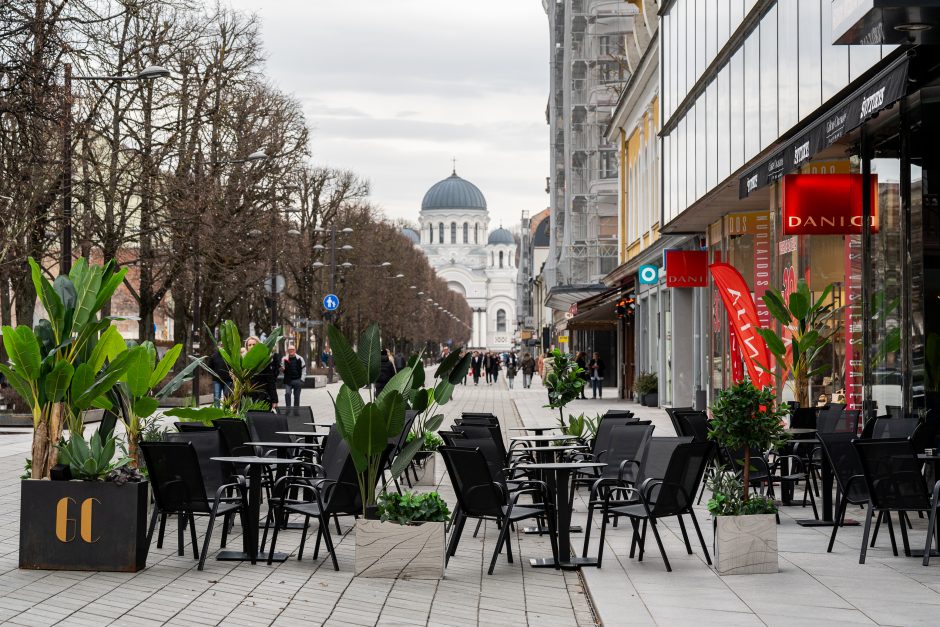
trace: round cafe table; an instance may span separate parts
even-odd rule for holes
[[[258,532],[260,512],[262,472],[262,466],[288,466],[296,463],[294,459],[289,459],[253,456],[221,456],[210,458],[214,461],[233,464],[239,467],[248,467],[249,471],[248,499],[244,521],[243,546],[243,551],[222,550],[215,556],[218,561],[249,561],[253,564],[257,564],[258,554]],[[283,563],[290,555],[283,553],[275,553],[273,559]],[[259,557],[266,559],[263,555]]]
[[[554,454],[558,452],[585,448],[579,445],[553,445],[552,442],[578,439],[572,436],[552,436],[537,435],[533,436],[518,436],[510,438],[511,441],[533,441],[537,445],[523,449],[527,452],[534,452],[538,463],[551,463],[555,461]],[[541,534],[546,533],[549,531],[541,525],[522,527],[522,532],[526,534]],[[581,526],[572,526],[569,531],[575,533],[582,532]],[[538,446],[541,442],[548,442],[548,445]],[[543,480],[547,480],[543,473],[539,473]]]
[[[569,486],[571,474],[575,470],[603,467],[607,464],[595,462],[565,462],[557,463],[547,463],[521,464],[516,467],[528,470],[536,470],[545,473],[550,491],[554,497],[555,520],[558,537],[558,552],[559,558],[557,562],[553,557],[545,558],[530,558],[530,565],[535,568],[558,567],[568,570],[576,570],[584,566],[597,566],[597,558],[572,556],[570,537],[571,504],[569,500]]]
[[[547,431],[556,430],[560,428],[557,426],[536,426],[532,427],[520,427],[508,428],[507,431],[520,432],[531,432],[536,435],[543,435]]]

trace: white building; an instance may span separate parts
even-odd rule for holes
[[[485,197],[475,185],[454,174],[433,185],[424,196],[419,219],[420,235],[409,228],[405,232],[420,247],[439,276],[446,280],[450,288],[464,296],[473,312],[471,347],[506,351],[512,347],[516,323],[516,242],[512,233],[501,227],[489,233],[489,218]]]

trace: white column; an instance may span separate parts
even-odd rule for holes
[[[488,342],[487,319],[488,312],[489,311],[485,310],[480,313],[480,319],[481,339],[480,346],[488,349]]]

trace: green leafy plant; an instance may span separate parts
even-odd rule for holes
[[[545,407],[559,410],[559,418],[564,421],[564,407],[569,403],[579,397],[586,383],[583,377],[585,371],[573,360],[569,356],[558,349],[554,349],[549,354],[551,361],[551,371],[546,374],[544,382],[548,392],[549,403]]]
[[[777,404],[774,391],[768,388],[759,389],[748,380],[743,380],[718,393],[718,398],[711,407],[712,418],[709,422],[708,437],[732,452],[742,449],[744,457],[742,470],[743,476],[742,501],[747,502],[749,498],[749,476],[751,465],[750,451],[752,447],[764,451],[781,446],[785,440],[782,419],[789,412],[785,407]]]
[[[127,269],[118,269],[112,260],[103,266],[90,265],[82,257],[75,262],[68,275],[60,275],[51,283],[36,262],[30,257],[31,277],[40,302],[48,315],[33,328],[24,325],[3,327],[3,343],[10,361],[0,366],[0,371],[31,409],[34,429],[31,457],[31,476],[35,479],[45,478],[56,463],[59,450],[56,445],[66,424],[73,433],[81,433],[81,412],[93,407],[108,408],[112,406],[107,394],[124,374],[128,359],[126,353],[109,358],[109,347],[120,338],[112,324],[113,317],[99,317],[99,313],[123,280]]]
[[[443,440],[436,434],[430,431],[426,431],[423,438],[420,439],[416,431],[410,431],[406,437],[406,445],[416,440],[420,440],[422,443],[418,451],[426,451],[431,452],[436,451],[439,447],[444,445]]]
[[[634,384],[634,388],[639,395],[643,395],[658,392],[658,377],[656,373],[650,372],[641,372],[636,378]]]
[[[59,463],[68,465],[73,479],[78,479],[90,481],[102,481],[114,470],[128,465],[132,460],[125,455],[115,461],[115,455],[117,451],[117,438],[112,434],[106,437],[100,437],[95,433],[88,442],[78,433],[73,433],[68,440],[62,440],[58,445],[59,457]]]
[[[832,290],[832,285],[827,286],[818,299],[814,301],[805,279],[799,279],[796,290],[790,294],[786,302],[779,291],[770,287],[762,298],[769,312],[789,335],[789,339],[771,329],[757,329],[758,333],[763,337],[778,366],[788,372],[787,381],[795,399],[801,407],[810,407],[809,386],[811,378],[827,371],[831,365],[824,363],[817,367],[816,362],[823,355],[824,349],[832,343],[832,337],[838,326],[830,323],[835,313],[832,303],[825,303]],[[769,371],[769,364],[759,364],[765,371]]]
[[[762,514],[774,514],[777,510],[777,506],[772,498],[760,495],[752,495],[746,501],[743,497],[743,488],[742,481],[734,472],[719,472],[710,479],[708,483],[712,496],[707,504],[708,510],[713,516],[732,516]]]
[[[569,415],[567,424],[563,418],[558,418],[558,425],[563,434],[573,436],[583,441],[589,441],[594,439],[600,419],[599,415],[592,417],[581,414],[577,416]]]
[[[449,520],[451,513],[445,501],[435,492],[421,493],[407,492],[400,494],[393,492],[386,492],[379,497],[378,506],[378,513],[381,520],[386,522],[390,521],[403,525],[419,522],[445,522]]]

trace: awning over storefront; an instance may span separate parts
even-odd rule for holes
[[[783,175],[794,172],[817,154],[835,143],[847,133],[861,125],[864,121],[903,97],[906,93],[909,59],[909,54],[904,54],[892,62],[838,103],[803,129],[799,129],[782,147],[739,178],[739,198],[743,199],[760,189],[780,179]]]
[[[615,328],[618,320],[615,311],[616,302],[619,300],[621,291],[618,287],[577,302],[577,313],[571,318],[567,320],[567,330],[607,330]]]
[[[560,311],[566,311],[573,304],[601,293],[608,287],[603,284],[592,284],[590,285],[556,286],[550,289],[545,305],[552,309]]]

